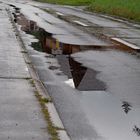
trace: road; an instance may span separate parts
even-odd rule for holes
[[[84,12],[80,9],[66,6],[62,6],[47,4],[37,4],[35,3],[31,5],[35,5],[38,6],[43,9],[47,9],[48,11],[52,11],[59,15],[60,13],[62,14],[61,17],[67,17],[67,20],[70,22],[79,21],[87,25],[87,29],[86,30],[92,33],[101,35],[104,34],[108,37],[113,38],[118,38],[122,40],[137,46],[138,48],[140,45],[140,40],[139,42],[140,34],[140,25],[135,23],[132,23],[114,18],[108,16],[96,14],[95,13],[93,14],[86,12]]]
[[[111,17],[85,12],[80,9],[74,7],[62,6],[38,3],[30,1],[9,1],[7,0],[3,2],[12,5],[7,7],[13,12],[15,12],[14,6],[20,8],[20,11],[15,18],[17,25],[19,28],[21,36],[26,46],[29,55],[40,78],[44,84],[53,101],[66,130],[72,140],[138,140],[140,135],[140,68],[139,53],[138,53],[140,45],[140,25],[121,20],[113,19]],[[38,39],[40,43],[36,45],[43,44],[39,50],[31,43],[36,41],[31,35],[25,34],[27,33],[34,34]],[[121,42],[116,43],[116,38]],[[130,46],[126,48],[126,42]],[[28,24],[26,23],[32,23],[32,26]]]

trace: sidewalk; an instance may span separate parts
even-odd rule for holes
[[[49,134],[47,133],[47,129],[46,122],[41,111],[41,108],[34,94],[34,90],[28,79],[30,78],[30,75],[22,54],[21,51],[20,47],[16,39],[16,37],[9,19],[7,13],[4,8],[0,3],[1,10],[0,11],[0,140],[48,140],[49,138]]]

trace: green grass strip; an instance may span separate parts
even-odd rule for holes
[[[101,12],[102,13],[114,15],[121,17],[122,17],[132,20],[140,22],[140,0],[93,0],[89,6],[88,10],[89,9],[91,11]]]

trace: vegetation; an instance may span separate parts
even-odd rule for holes
[[[140,23],[140,0],[93,0],[90,5],[88,9],[92,11],[93,11],[109,14],[118,16],[127,18],[131,20],[139,21]]]
[[[51,3],[58,4],[74,5],[78,6],[76,5],[84,5],[88,6],[88,10],[93,11],[100,12],[102,13],[114,15],[130,19],[130,20],[134,20],[140,22],[140,0],[35,0],[38,1]]]
[[[50,140],[60,140],[59,136],[58,135],[58,130],[62,130],[64,129],[55,126],[52,121],[47,107],[46,105],[47,103],[51,103],[52,102],[51,98],[46,98],[41,95],[40,94],[37,90],[33,91],[35,92],[35,95],[37,99],[38,100],[41,107],[41,109],[47,124],[47,129],[50,135]],[[35,81],[32,79],[30,79],[30,83],[34,88],[35,86]]]
[[[44,98],[37,92],[39,91],[35,91],[35,95],[37,98],[41,106],[42,110],[43,113],[48,126],[47,127],[49,133],[51,137],[50,140],[60,140],[60,138],[59,138],[57,130],[59,130],[61,129],[55,126],[54,125],[52,121],[51,120],[50,115],[48,111],[47,106],[44,104],[51,102],[53,102],[49,99]]]

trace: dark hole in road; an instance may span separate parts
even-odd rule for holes
[[[15,13],[14,16],[16,22],[20,25],[21,25],[21,30],[25,31],[28,34],[30,34],[36,37],[39,41],[40,42],[36,42],[32,43],[32,46],[35,50],[48,53],[48,54],[52,54],[58,61],[60,65],[60,70],[64,72],[63,73],[67,75],[69,79],[72,79],[75,87],[76,89],[84,91],[93,90],[105,90],[106,88],[105,84],[101,81],[96,78],[96,76],[98,73],[98,72],[91,69],[87,68],[83,66],[79,63],[74,60],[70,55],[77,52],[91,49],[91,47],[87,46],[73,45],[69,44],[65,44],[60,42],[51,36],[53,35],[47,32],[43,29],[38,27],[36,23],[32,21],[28,20],[21,14],[19,14],[19,10],[18,9],[18,14]],[[58,69],[57,67],[51,66],[50,65],[49,69],[54,70]],[[93,48],[96,49],[96,47]]]

